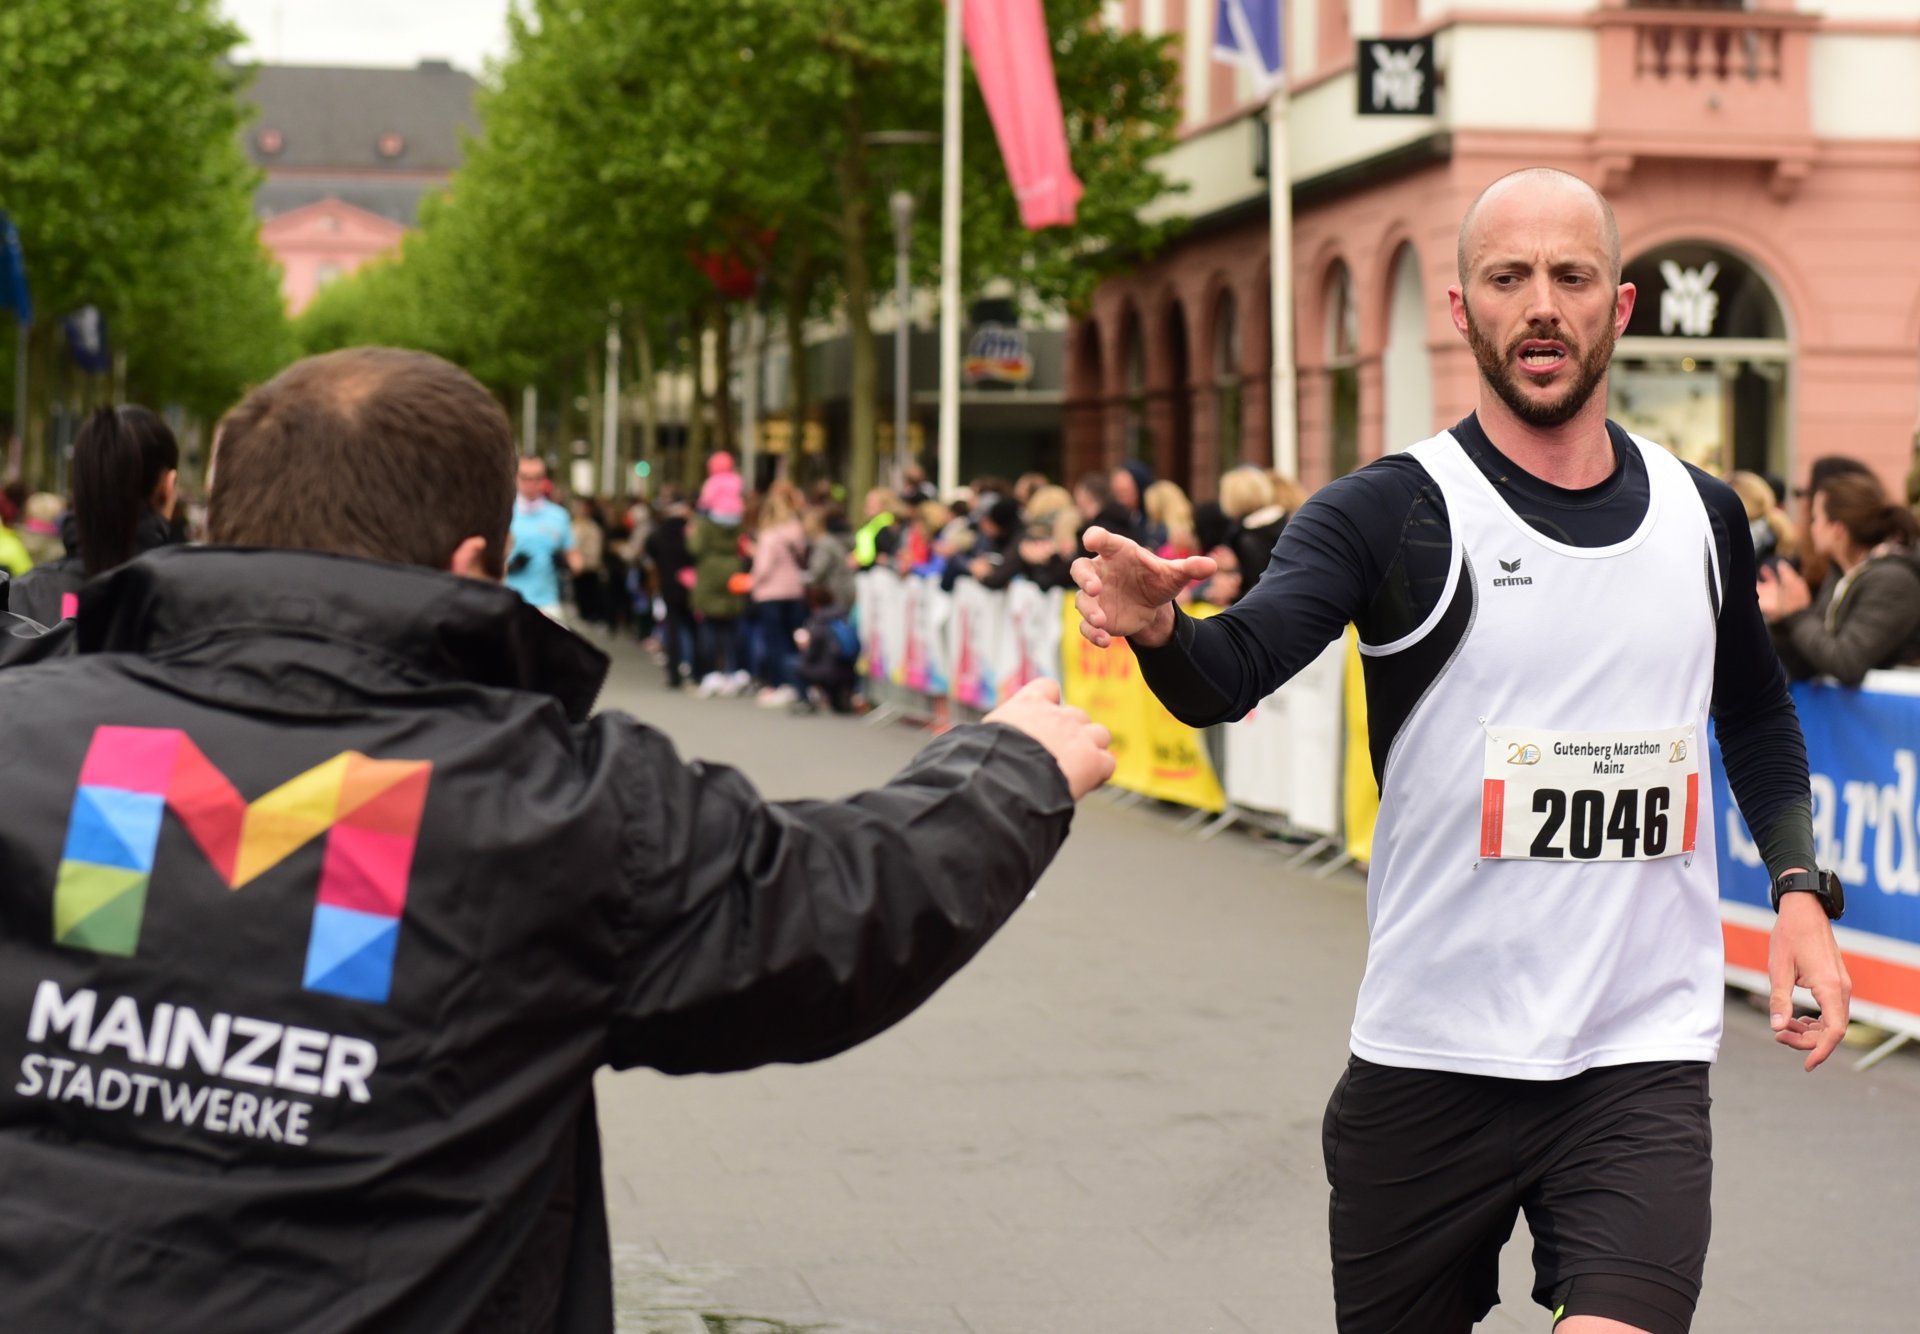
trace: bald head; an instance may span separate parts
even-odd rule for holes
[[[1563,210],[1590,212],[1598,228],[1598,238],[1608,259],[1612,280],[1617,284],[1623,271],[1618,223],[1609,204],[1597,190],[1577,177],[1554,168],[1536,167],[1513,172],[1492,182],[1471,204],[1463,217],[1456,246],[1459,281],[1464,289],[1475,255],[1486,249],[1494,231],[1513,220],[1550,211],[1564,215]]]

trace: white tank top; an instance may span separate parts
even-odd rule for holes
[[[1436,627],[1463,581],[1470,581],[1474,607],[1465,637],[1397,735],[1385,763],[1368,892],[1370,947],[1350,1045],[1358,1056],[1380,1064],[1527,1079],[1565,1078],[1593,1066],[1662,1060],[1713,1060],[1720,1040],[1724,981],[1711,800],[1703,762],[1716,647],[1717,568],[1707,511],[1685,467],[1663,448],[1634,436],[1651,483],[1647,513],[1637,532],[1614,546],[1581,549],[1554,541],[1519,518],[1449,433],[1411,449],[1443,493],[1453,540],[1447,587],[1431,617],[1403,640],[1362,650],[1378,657],[1408,650]]]

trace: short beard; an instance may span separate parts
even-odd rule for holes
[[[1610,327],[1585,355],[1559,331],[1547,326],[1531,326],[1503,352],[1486,337],[1464,302],[1468,336],[1482,379],[1491,386],[1511,412],[1529,427],[1557,428],[1576,416],[1586,405],[1607,373],[1617,340]],[[1556,341],[1567,345],[1573,366],[1573,377],[1561,397],[1543,402],[1530,399],[1523,391],[1520,371],[1511,364],[1520,344],[1528,340]]]

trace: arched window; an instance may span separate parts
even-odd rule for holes
[[[1216,307],[1213,336],[1213,378],[1215,398],[1216,452],[1219,470],[1223,472],[1240,464],[1244,417],[1241,346],[1237,303],[1231,289],[1222,290]]]
[[[1326,296],[1326,361],[1329,386],[1329,452],[1333,477],[1342,476],[1358,467],[1359,381],[1357,364],[1359,353],[1359,313],[1350,271],[1343,262],[1336,262],[1328,278]]]
[[[1427,345],[1425,301],[1418,255],[1410,244],[1398,250],[1392,269],[1392,282],[1384,363],[1384,419],[1385,449],[1400,451],[1427,437],[1433,431],[1433,405],[1431,359]]]
[[[1145,351],[1140,322],[1136,314],[1130,311],[1124,325],[1122,354],[1125,379],[1125,413],[1123,439],[1124,456],[1129,459],[1151,459],[1152,443],[1147,420],[1147,384]]]

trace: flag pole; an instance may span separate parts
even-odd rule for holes
[[[1270,409],[1273,467],[1291,479],[1299,478],[1292,312],[1291,212],[1287,82],[1284,73],[1275,76],[1267,105],[1271,280],[1270,300],[1272,361]]]
[[[949,496],[959,487],[960,301],[960,209],[962,118],[961,84],[964,0],[947,0],[944,62],[940,354],[938,433],[938,487],[941,497]]]

